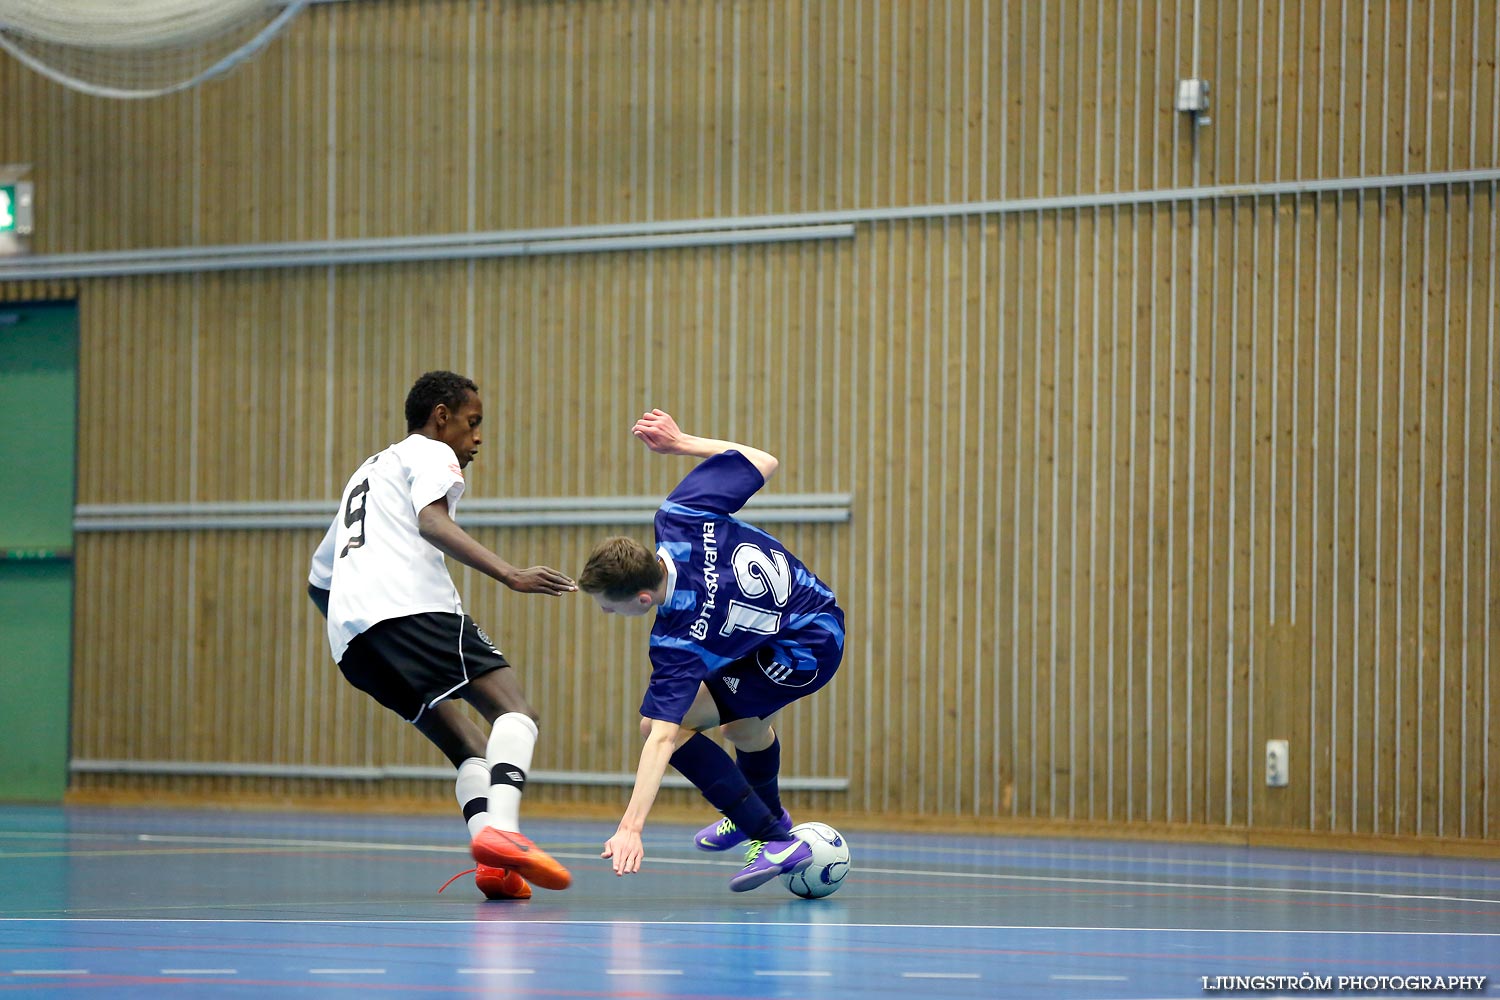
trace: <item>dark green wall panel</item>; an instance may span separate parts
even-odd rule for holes
[[[0,801],[54,801],[61,798],[67,784],[73,591],[72,522],[75,486],[77,352],[78,330],[76,305],[0,306],[0,399],[4,400],[5,418],[0,430],[0,594],[0,731],[6,734],[6,752],[0,756]]]

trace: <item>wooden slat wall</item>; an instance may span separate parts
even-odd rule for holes
[[[83,323],[79,496],[83,503],[333,497],[353,464],[400,433],[400,399],[416,372],[441,365],[469,371],[484,388],[491,430],[470,485],[475,497],[665,493],[684,467],[646,454],[624,433],[642,406],[672,407],[692,426],[769,445],[786,461],[778,490],[852,492],[853,522],[788,529],[788,539],[841,593],[852,628],[841,682],[788,719],[788,772],[848,774],[851,792],[800,800],[857,812],[1171,823],[1480,839],[1500,830],[1500,599],[1495,590],[1500,359],[1494,183],[861,224],[852,242],[0,286],[12,300],[78,288]],[[1493,167],[1500,133],[1494,4],[1204,3],[1196,44],[1215,123],[1197,129],[1170,110],[1173,81],[1193,72],[1193,3],[608,2],[519,4],[364,0],[314,7],[259,59],[225,80],[148,105],[76,98],[0,62],[0,159],[36,164],[42,251],[312,239],[859,208]],[[429,764],[433,751],[338,682],[300,588],[313,532],[80,535],[74,755],[95,758]],[[520,665],[545,721],[538,768],[629,770],[644,634],[575,602],[514,597],[465,572],[458,578],[473,610]],[[577,568],[599,530],[479,530],[509,556]],[[1260,764],[1267,737],[1292,741],[1292,786],[1266,790]],[[557,801],[616,801],[618,790],[536,789]]]
[[[615,0],[528,3],[449,0],[357,0],[311,8],[261,55],[222,80],[153,102],[100,101],[66,92],[8,59],[0,63],[3,160],[35,163],[39,198],[37,252],[394,235],[824,210],[1483,167],[1495,164],[1495,5],[1461,0],[1298,4],[1264,0],[1204,3],[1197,35],[1201,74],[1213,81],[1213,125],[1197,131],[1170,110],[1175,79],[1193,73],[1193,0],[984,2]]]

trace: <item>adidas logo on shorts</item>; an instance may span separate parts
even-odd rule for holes
[[[740,682],[739,678],[730,676],[724,679],[725,685],[731,693],[737,693],[737,689]]]

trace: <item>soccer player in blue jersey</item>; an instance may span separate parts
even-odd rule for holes
[[[684,434],[670,415],[656,408],[638,419],[631,432],[655,453],[704,458],[667,497],[655,516],[656,551],[627,536],[607,539],[594,548],[577,583],[605,612],[633,618],[657,610],[650,640],[651,677],[641,707],[641,731],[645,740],[630,801],[616,831],[602,850],[618,876],[638,872],[644,852],[641,833],[669,763],[690,780],[726,818],[700,831],[695,842],[702,850],[723,851],[749,840],[746,865],[729,883],[734,891],[745,891],[810,864],[811,848],[794,837],[779,795],[780,745],[771,719],[779,709],[818,690],[832,678],[842,658],[845,620],[832,592],[773,536],[732,516],[777,471],[778,459],[763,451],[736,443]],[[717,726],[737,751],[734,760],[702,732]]]

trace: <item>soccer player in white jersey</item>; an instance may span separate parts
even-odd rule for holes
[[[532,895],[527,879],[547,889],[564,889],[572,882],[569,871],[519,832],[519,805],[538,732],[536,714],[524,696],[514,669],[465,611],[443,559],[446,555],[522,593],[558,595],[577,590],[571,578],[546,566],[516,568],[468,535],[452,518],[465,485],[463,473],[481,446],[482,403],[474,382],[453,372],[433,371],[419,377],[404,402],[409,436],[368,459],[347,481],[339,511],[313,556],[308,593],[326,616],[331,653],[348,681],[412,724],[458,768],[456,792],[469,829],[478,887],[489,898],[525,899]],[[450,699],[456,696],[471,704],[492,727],[487,737]]]
[[[637,420],[632,433],[654,452],[703,459],[665,499],[655,517],[656,551],[627,536],[607,539],[594,548],[578,582],[604,612],[634,617],[657,611],[648,647],[653,671],[641,707],[641,731],[645,739],[632,796],[616,831],[602,850],[618,876],[638,872],[643,854],[641,832],[668,763],[689,779],[726,818],[699,831],[694,844],[703,851],[724,851],[750,840],[744,868],[729,881],[733,891],[746,891],[811,863],[811,847],[790,835],[791,822],[779,796],[780,743],[771,720],[781,708],[822,688],[838,670],[844,647],[844,616],[831,590],[774,536],[733,516],[778,469],[778,459],[765,451],[736,443],[684,434],[670,415],[655,408]],[[701,731],[717,726],[737,749],[733,760]]]

